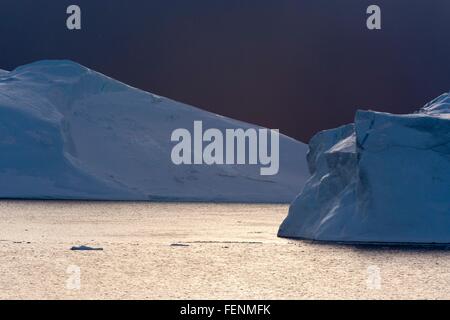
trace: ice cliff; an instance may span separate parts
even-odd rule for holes
[[[305,158],[307,146],[286,136],[280,135],[280,172],[273,176],[261,176],[257,165],[174,165],[171,160],[171,152],[173,144],[170,140],[173,130],[179,128],[191,128],[195,120],[203,121],[204,126],[221,130],[228,128],[257,128],[259,127],[227,118],[131,87],[70,61],[41,61],[20,67],[10,72],[0,70],[0,198],[41,199],[149,200],[154,201],[213,201],[236,202],[289,202],[294,199],[309,175]]]
[[[450,94],[444,94],[428,104],[415,114],[397,115],[368,111],[357,111],[354,124],[318,133],[310,142],[307,158],[311,177],[306,184],[303,191],[291,205],[288,216],[280,227],[278,236],[327,241],[385,243],[450,243]]]

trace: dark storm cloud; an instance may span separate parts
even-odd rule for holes
[[[390,0],[376,1],[354,0],[175,0],[130,1],[108,0],[39,0],[1,0],[0,17],[0,68],[8,69],[40,59],[70,59],[137,87],[195,105],[217,113],[274,128],[280,128],[282,132],[304,141],[317,131],[350,122],[357,107],[397,113],[411,112],[432,98],[450,89],[450,46],[447,33],[450,14],[449,0]],[[65,29],[66,9],[69,4],[79,4],[82,9],[82,30],[73,32]],[[370,31],[366,29],[366,7],[372,3],[382,7],[382,31]]]

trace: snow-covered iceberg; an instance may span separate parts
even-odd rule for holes
[[[280,134],[280,165],[278,174],[271,176],[261,176],[258,165],[175,165],[171,160],[171,133],[178,128],[192,128],[194,120],[203,121],[204,126],[221,130],[236,128],[260,128],[253,125],[230,119],[131,87],[70,61],[41,61],[20,67],[10,72],[0,71],[0,198],[66,199],[187,201],[262,202],[291,202],[309,176],[305,159],[307,145]]]
[[[306,184],[303,191],[291,205],[288,216],[280,227],[278,236],[326,241],[384,243],[450,243],[450,94],[444,94],[428,104],[415,114],[397,115],[368,111],[357,111],[355,118],[355,123],[338,128],[321,132],[311,139],[307,159],[312,176]]]

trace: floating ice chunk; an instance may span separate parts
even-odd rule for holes
[[[311,141],[308,161],[312,176],[305,186],[304,190],[291,205],[288,216],[279,228],[279,236],[328,241],[386,243],[450,243],[450,119],[449,98],[446,93],[424,107],[419,113],[408,115],[397,115],[367,111],[358,111],[355,118],[355,124],[318,133]]]

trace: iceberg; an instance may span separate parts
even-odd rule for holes
[[[320,132],[311,139],[307,156],[308,165],[311,175],[300,195],[291,204],[288,215],[279,228],[278,236],[283,237],[337,242],[409,244],[450,244],[450,94],[443,94],[413,114],[401,115],[369,111],[357,111],[354,123],[330,130]]]
[[[309,176],[305,158],[307,145],[280,134],[279,147],[279,172],[269,177],[260,175],[260,167],[253,165],[176,165],[171,160],[171,151],[174,145],[171,141],[171,133],[178,128],[192,128],[194,121],[202,121],[204,126],[221,130],[240,128],[244,129],[260,127],[214,114],[176,101],[134,88],[73,62],[64,60],[38,61],[21,67],[10,72],[0,71],[0,198],[29,199],[133,200],[164,201],[191,201],[287,203],[293,200]]]

